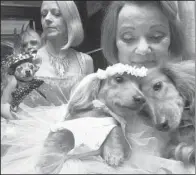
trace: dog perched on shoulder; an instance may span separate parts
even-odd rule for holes
[[[68,103],[68,110],[67,114],[68,120],[86,117],[91,116],[95,116],[100,118],[107,117],[111,117],[110,115],[104,112],[98,110],[94,108],[93,104],[93,100],[98,100],[105,104],[110,110],[119,116],[128,116],[135,115],[136,112],[139,111],[145,102],[144,96],[139,89],[139,87],[135,77],[124,73],[121,75],[117,74],[110,76],[105,79],[99,79],[95,73],[86,76],[79,84],[75,90],[74,90]],[[49,173],[54,172],[58,165],[53,165],[56,161],[60,162],[62,155],[66,155],[70,150],[74,148],[74,139],[71,133],[67,130],[62,130],[55,132],[50,132],[46,140],[39,160],[36,165],[41,173]],[[122,132],[121,126],[117,126],[113,128],[101,146],[100,150],[93,155],[98,154],[110,165],[118,166],[127,156],[130,152],[130,148]],[[52,155],[48,154],[54,152],[60,157]],[[47,154],[46,157],[42,155]]]
[[[159,67],[150,69],[146,77],[142,78],[141,85],[141,89],[145,96],[148,104],[144,109],[146,111],[150,114],[156,128],[161,131],[170,132],[171,139],[164,151],[163,156],[167,158],[173,158],[189,164],[195,162],[195,63],[192,59],[188,61],[184,61],[177,63],[169,63],[162,65]]]

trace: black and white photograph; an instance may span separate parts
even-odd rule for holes
[[[195,1],[120,1],[68,1],[64,0],[56,1],[18,1],[1,1],[1,174],[195,174],[195,58]]]

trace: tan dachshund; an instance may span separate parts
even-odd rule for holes
[[[145,96],[147,101],[148,106],[143,109],[149,113],[156,128],[161,131],[170,132],[171,140],[168,144],[163,153],[164,157],[169,158],[173,158],[184,162],[185,163],[194,163],[195,159],[195,63],[192,59],[188,61],[183,61],[179,63],[169,63],[162,65],[158,68],[154,68],[149,70],[146,77],[142,78],[141,85],[141,89]]]
[[[113,117],[117,120],[118,116],[122,117],[136,115],[145,102],[145,99],[139,88],[137,81],[135,76],[127,74],[125,71],[123,74],[115,74],[104,79],[99,79],[96,73],[86,76],[79,84],[73,92],[70,99],[68,105],[67,120],[82,118],[92,116],[97,117],[95,118]],[[46,140],[41,154],[39,160],[36,165],[36,167],[40,173],[59,173],[61,164],[56,162],[63,162],[60,160],[67,158],[66,154],[74,148],[74,136],[68,129],[63,129],[56,132],[50,132]],[[128,155],[130,155],[130,146],[124,136],[121,126],[117,125],[112,129],[107,137],[101,146],[97,151],[91,152],[79,156],[75,156],[72,158],[79,158],[87,156],[93,156],[101,155],[104,160],[111,166],[119,166]],[[100,110],[95,108],[93,102],[94,100],[98,100],[106,106],[105,110]],[[56,155],[55,157],[54,152]]]

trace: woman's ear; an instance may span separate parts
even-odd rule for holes
[[[161,71],[172,81],[179,92],[183,98],[186,103],[187,101],[190,106],[190,111],[194,112],[195,110],[195,61],[191,60],[187,60],[189,61],[184,61],[177,63],[168,63],[161,67]]]
[[[96,73],[92,73],[94,74],[90,74],[83,78],[82,80],[74,90],[71,95],[70,99],[68,103],[68,113],[73,114],[73,113],[88,109],[90,109],[93,107],[92,102],[93,100],[97,98],[98,93],[100,86],[101,80],[98,78],[97,77]]]

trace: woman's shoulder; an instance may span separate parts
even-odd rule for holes
[[[82,65],[84,74],[89,74],[94,72],[94,69],[93,60],[91,56],[85,53],[81,52],[75,51],[76,54],[81,65]]]

